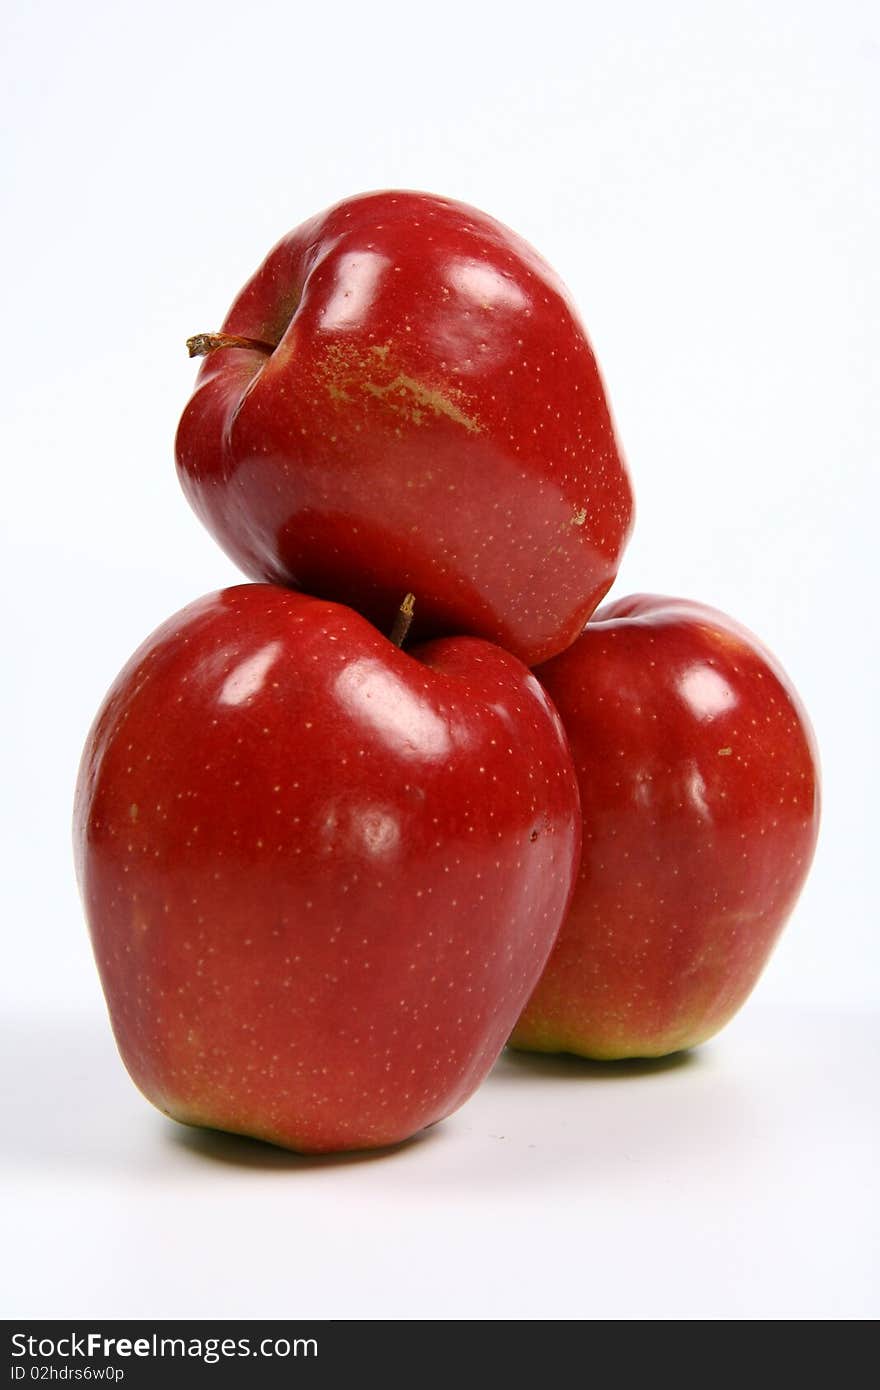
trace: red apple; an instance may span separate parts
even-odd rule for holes
[[[299,227],[277,245],[234,302],[220,333],[191,339],[191,351],[209,353],[178,429],[176,462],[185,493],[208,528],[248,577],[280,583],[352,605],[387,631],[404,589],[418,594],[417,634],[470,633],[498,642],[531,665],[570,646],[613,581],[632,521],[631,489],[594,356],[567,291],[543,260],[517,236],[485,214],[449,199],[401,191],[351,197]]]
[[[537,680],[516,658],[476,638],[442,639],[405,653],[350,609],[272,586],[244,585],[208,596],[184,609],[149,638],[117,678],[88,737],[78,782],[75,824],[78,875],[116,1039],[129,1073],[150,1101],[180,1121],[253,1135],[306,1153],[371,1147],[397,1142],[450,1113],[470,1095],[492,1066],[543,967],[570,898],[581,844],[576,779],[561,723]]]
[[[658,1056],[701,1043],[724,1025],[748,997],[798,896],[812,860],[819,819],[819,781],[815,746],[806,713],[781,667],[747,630],[714,609],[680,600],[640,595],[609,604],[598,613],[576,644],[537,672],[564,720],[578,771],[584,826],[582,861],[573,903],[543,976],[512,1036],[513,1046],[531,1050],[571,1052],[599,1059]]]

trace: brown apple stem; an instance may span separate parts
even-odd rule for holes
[[[394,621],[390,636],[390,641],[399,648],[403,647],[405,641],[412,623],[414,614],[415,596],[411,593],[407,593],[402,602]]]
[[[242,336],[219,333],[220,334],[197,334],[187,339],[186,344],[190,357],[205,356],[221,348],[242,348],[261,351],[267,354],[274,352],[276,345],[270,344],[263,341]]]

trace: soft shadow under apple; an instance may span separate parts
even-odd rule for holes
[[[381,1162],[390,1162],[427,1143],[434,1143],[442,1131],[442,1126],[435,1125],[398,1144],[376,1149],[321,1155],[305,1155],[250,1137],[168,1121],[166,1132],[167,1139],[178,1148],[195,1157],[236,1168],[268,1171],[303,1172]]]
[[[489,1080],[502,1081],[528,1076],[561,1078],[573,1081],[619,1081],[628,1078],[648,1077],[701,1065],[704,1059],[701,1051],[694,1049],[674,1053],[663,1057],[604,1061],[591,1060],[569,1053],[542,1053],[522,1051],[508,1047],[501,1055]]]

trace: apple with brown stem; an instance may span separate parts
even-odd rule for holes
[[[138,650],[112,687],[88,737],[79,777],[75,818],[76,867],[117,1044],[134,1082],[159,1108],[180,1121],[251,1135],[307,1153],[377,1147],[400,1141],[451,1113],[488,1073],[541,972],[570,898],[579,853],[580,825],[574,769],[559,718],[537,680],[515,657],[477,638],[444,639],[405,651],[348,608],[269,585],[243,585],[201,598],[166,623]],[[409,615],[405,612],[394,635],[402,642]]]
[[[485,214],[449,199],[402,190],[348,198],[284,236],[238,295],[219,332],[197,334],[189,350],[206,358],[176,435],[178,471],[185,493],[212,534],[247,575],[350,604],[387,632],[404,590],[417,592],[416,636],[469,633],[497,642],[532,666],[569,646],[612,583],[632,524],[632,491],[593,352],[569,295],[553,271],[524,240]]]

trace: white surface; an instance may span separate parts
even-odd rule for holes
[[[185,1312],[209,1268],[203,1312],[278,1311],[255,1298],[272,1269],[314,1271],[294,1312],[336,1312],[357,1284],[376,1310],[409,1287],[421,1310],[528,1308],[624,1311],[633,1287],[668,1310],[685,1304],[776,1309],[789,1294],[774,1273],[783,1260],[803,1308],[857,1309],[876,1194],[851,1176],[850,1135],[863,1134],[866,1051],[842,1043],[880,996],[875,897],[878,672],[874,626],[880,454],[878,138],[880,15],[866,3],[571,3],[416,6],[390,1],[317,7],[198,0],[141,7],[14,0],[4,8],[0,79],[4,280],[3,522],[4,966],[0,997],[40,1042],[16,1051],[17,1082],[46,1109],[4,1136],[14,1152],[50,1120],[58,1126],[2,1193],[26,1237],[15,1297],[41,1313],[146,1307],[132,1271],[151,1268],[164,1312]],[[195,374],[182,345],[189,333],[216,326],[241,283],[281,233],[342,195],[390,184],[426,188],[475,202],[531,238],[571,285],[601,360],[635,480],[639,519],[616,593],[646,588],[711,601],[756,629],[789,669],[815,721],[825,769],[825,817],[813,876],[752,1005],[698,1067],[624,1084],[585,1086],[585,1131],[570,1116],[570,1088],[530,1073],[516,1091],[516,1141],[493,1140],[514,1082],[509,1068],[443,1134],[384,1163],[290,1172],[220,1160],[164,1137],[107,1053],[106,1027],[72,877],[68,822],[79,748],[107,684],[142,637],[187,600],[238,577],[186,507],[173,473],[172,436]],[[833,1010],[834,1027],[777,1025],[786,1045],[762,1058],[752,1010]],[[539,1118],[548,1135],[545,1167],[529,1148]],[[70,1039],[57,1020],[69,1010],[90,1022]],[[376,1236],[371,1266],[357,1252],[364,1236]]]
[[[2,1187],[17,1194],[11,1215],[13,1260],[4,1259],[6,1317],[221,1317],[627,1319],[869,1318],[879,1315],[876,1068],[880,1029],[868,1017],[754,1009],[702,1052],[667,1064],[622,1067],[505,1055],[481,1091],[456,1116],[399,1150],[372,1157],[307,1161],[250,1141],[182,1128],[153,1111],[128,1084],[99,1020],[14,1026],[9,1094],[15,1121]]]

